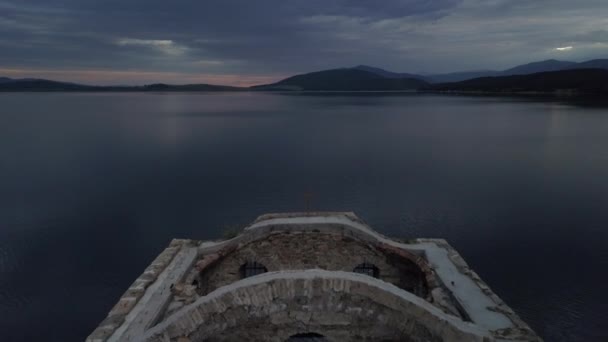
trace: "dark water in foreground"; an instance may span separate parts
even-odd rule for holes
[[[248,223],[261,213],[304,210],[307,205],[304,193],[312,192],[311,209],[354,211],[375,228],[388,235],[404,237],[444,237],[450,241],[489,285],[548,341],[608,341],[608,108],[510,99],[400,95],[396,96],[244,94],[0,94],[0,341],[81,341],[105,316],[121,294],[173,237],[218,238],[225,226]]]

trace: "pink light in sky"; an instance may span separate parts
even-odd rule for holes
[[[60,70],[48,69],[0,68],[0,76],[14,78],[40,78],[60,81],[80,83],[92,85],[139,85],[155,83],[182,84],[188,84],[203,83],[219,85],[244,86],[272,83],[280,80],[283,76],[271,75],[245,75],[223,74],[201,74],[170,72],[136,71],[129,70],[125,71],[101,70]]]

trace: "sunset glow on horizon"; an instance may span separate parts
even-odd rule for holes
[[[227,75],[205,74],[197,74],[170,72],[136,71],[92,70],[62,70],[40,69],[26,69],[0,68],[0,75],[4,77],[15,78],[34,78],[51,79],[60,81],[87,84],[88,85],[142,85],[158,83],[177,84],[208,84],[246,87],[275,82],[283,78],[283,75],[270,76],[262,75]]]

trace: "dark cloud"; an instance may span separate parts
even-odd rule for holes
[[[542,58],[577,59],[602,55],[607,47],[602,45],[603,30],[608,12],[603,0],[587,0],[584,5],[567,0],[386,0],[380,1],[358,0],[213,0],[197,1],[173,0],[113,0],[101,1],[79,0],[0,0],[0,70],[62,70],[129,71],[128,77],[137,78],[133,71],[173,75],[177,78],[193,74],[209,77],[223,75],[241,75],[251,78],[267,76],[278,77],[296,72],[364,63],[409,72],[498,68]],[[565,53],[554,49],[565,45],[575,47]]]
[[[580,42],[602,43],[607,44],[608,44],[608,30],[595,30],[597,31],[584,32],[586,33],[579,34],[573,37],[573,40]]]

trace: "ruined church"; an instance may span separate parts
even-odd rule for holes
[[[411,342],[434,341],[542,341],[531,328],[491,290],[446,241],[441,239],[419,239],[404,241],[388,238],[376,232],[354,213],[303,213],[269,214],[261,216],[234,238],[219,241],[174,240],[130,286],[100,325],[87,337],[87,342],[126,341],[158,342],[243,341],[404,341]]]

